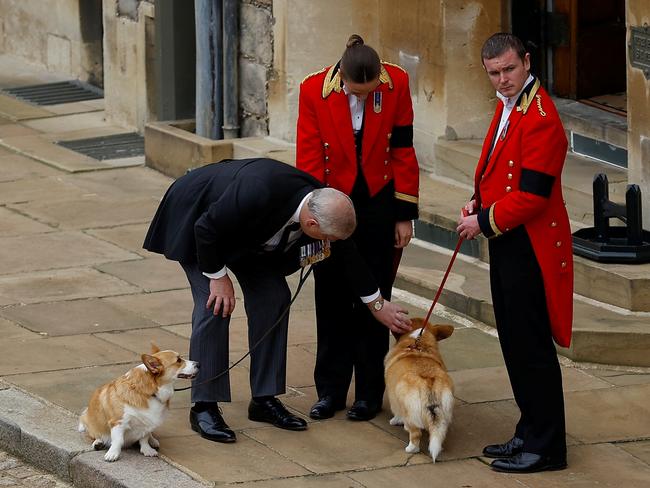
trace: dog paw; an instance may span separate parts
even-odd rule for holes
[[[420,447],[412,443],[409,443],[405,449],[405,453],[406,452],[411,454],[420,452]]]
[[[152,435],[150,435],[148,439],[148,442],[151,447],[156,449],[160,447],[160,442]]]
[[[99,439],[96,439],[92,444],[93,449],[96,450],[101,450],[105,448],[106,447],[103,441]]]
[[[119,458],[120,454],[120,450],[115,449],[111,448],[107,452],[104,457],[104,460],[108,462],[113,462],[117,460]]]
[[[154,457],[158,456],[158,452],[147,444],[142,444],[144,445],[141,445],[140,451],[144,456],[149,457]]]
[[[400,426],[404,424],[404,420],[397,416],[393,416],[389,421],[389,424],[395,426]]]

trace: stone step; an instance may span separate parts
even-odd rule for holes
[[[650,312],[631,312],[586,298],[576,294],[574,298],[574,322],[571,348],[558,348],[560,353],[576,361],[633,366],[650,366],[650,357],[647,353],[650,347]],[[495,326],[494,315],[489,285],[489,266],[478,259],[458,255],[440,298],[440,303],[491,326]],[[416,241],[405,250],[398,273],[395,287],[432,299],[441,281],[451,256],[451,250]]]
[[[631,265],[598,263],[574,255],[575,280],[574,287],[576,293],[595,300],[629,310],[650,312],[650,264]],[[420,218],[415,227],[415,236],[423,240],[437,244],[448,249],[454,249],[458,238],[455,230],[460,209],[471,195],[473,191],[469,186],[450,179],[427,174],[421,174],[420,183]],[[487,262],[488,260],[487,239],[480,236],[476,240],[464,242],[460,252]],[[585,226],[579,222],[571,221],[573,231]]]
[[[586,158],[568,152],[562,177],[564,197],[567,203],[567,208],[571,219],[589,226],[593,225],[593,211],[592,186],[594,175],[598,173],[604,173],[608,176],[610,200],[624,203],[627,183],[627,170]],[[451,179],[465,185],[473,185],[474,171],[481,152],[481,141],[476,139],[450,141],[440,139],[435,144],[436,160],[434,166],[434,174]]]

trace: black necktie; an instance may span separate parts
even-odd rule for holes
[[[291,232],[300,230],[300,222],[295,222],[288,225],[286,225],[284,229],[280,239],[276,247],[276,251],[282,252],[285,250]]]

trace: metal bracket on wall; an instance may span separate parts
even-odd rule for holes
[[[630,30],[629,57],[631,66],[642,70],[647,80],[650,80],[650,28],[647,24],[642,27],[631,27]]]

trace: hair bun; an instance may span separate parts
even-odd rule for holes
[[[362,37],[357,34],[352,34],[354,35],[351,35],[346,44],[346,48],[351,48],[355,46],[360,46],[364,45],[364,41]]]

